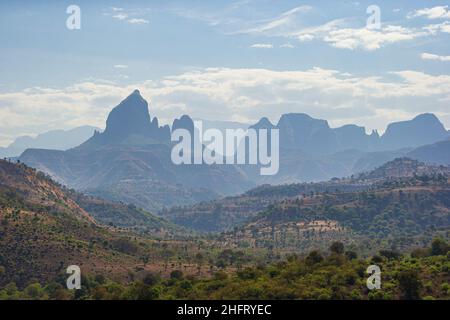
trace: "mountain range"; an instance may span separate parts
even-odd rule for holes
[[[187,114],[174,120],[172,126],[160,125],[158,119],[150,115],[147,102],[137,89],[110,112],[104,132],[96,131],[89,139],[78,146],[66,151],[38,149],[28,149],[19,157],[21,161],[46,173],[62,184],[111,200],[118,200],[151,210],[155,210],[176,205],[187,205],[216,198],[223,195],[237,194],[263,183],[277,184],[310,181],[323,181],[336,177],[344,177],[372,169],[398,157],[405,156],[430,163],[449,164],[450,141],[448,132],[434,114],[422,114],[409,121],[391,123],[382,137],[375,131],[368,135],[364,128],[352,124],[332,129],[326,120],[316,119],[301,113],[284,114],[275,126],[266,117],[250,127],[255,129],[278,128],[280,133],[280,170],[275,176],[260,176],[257,166],[233,165],[174,165],[170,158],[171,147],[170,134],[174,129],[183,128],[193,132],[193,120]]]
[[[254,185],[237,166],[223,166],[219,165],[209,166],[178,166],[172,163],[171,157],[170,126],[160,126],[156,117],[150,117],[147,103],[137,89],[109,113],[104,132],[95,132],[93,136],[78,147],[65,151],[34,149],[28,149],[21,155],[20,160],[48,174],[56,180],[70,187],[112,200],[119,200],[151,210],[155,210],[176,204],[189,204],[200,201],[213,199],[220,195],[243,191]],[[191,117],[183,116],[173,122],[172,129],[183,128],[192,131],[194,126]]]
[[[427,113],[418,115],[414,119],[407,121],[397,122],[389,124],[384,134],[381,137],[375,129],[371,134],[366,134],[366,128],[351,124],[342,126],[337,128],[331,128],[326,120],[315,119],[304,113],[292,113],[282,115],[276,126],[266,118],[261,119],[258,123],[251,127],[256,128],[279,129],[280,133],[280,144],[282,148],[301,150],[312,154],[327,155],[346,150],[353,149],[364,151],[385,151],[396,150],[404,148],[412,148],[432,143],[450,138],[448,131],[434,114]]]
[[[96,130],[99,131],[100,129],[90,126],[83,126],[68,130],[54,130],[40,134],[35,137],[27,136],[23,136],[16,138],[8,147],[0,147],[0,158],[8,157],[9,158],[20,156],[26,149],[33,148],[47,149],[62,150],[66,150],[78,146],[92,136]]]

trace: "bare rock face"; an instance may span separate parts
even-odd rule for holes
[[[416,147],[445,140],[449,137],[448,133],[444,126],[434,114],[427,113],[416,116],[413,120],[392,123],[388,126],[386,132],[381,138],[381,149],[386,150],[393,150],[408,147]]]
[[[160,127],[157,117],[151,119],[149,112],[149,107],[148,103],[141,95],[139,90],[135,90],[111,111],[107,118],[105,132],[94,135],[91,139],[81,146],[82,147],[105,145],[124,144],[131,144],[166,143],[170,143],[170,129],[167,125]]]
[[[110,112],[106,122],[105,136],[113,138],[120,138],[125,137],[131,134],[138,134],[147,135],[149,132],[151,124],[149,111],[147,102],[140,94],[139,90],[136,90],[131,94]]]

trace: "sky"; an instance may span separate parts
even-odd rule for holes
[[[264,116],[276,123],[283,113],[301,112],[326,120],[334,127],[352,123],[383,132],[389,122],[406,120],[425,112],[435,113],[446,127],[450,130],[450,1],[344,1],[237,0],[219,1],[15,1],[2,0],[0,7],[0,146],[5,146],[21,135],[33,135],[55,129],[68,129],[83,125],[104,126],[108,112],[136,88],[150,103],[150,114],[159,118],[162,123],[171,123],[174,118],[186,114],[196,118],[254,123]],[[66,23],[72,12],[66,13],[71,4],[80,8],[80,29],[69,29]],[[379,8],[379,25],[373,16]]]

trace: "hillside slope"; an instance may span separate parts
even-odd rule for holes
[[[126,277],[129,270],[140,264],[141,257],[152,252],[136,244],[136,234],[131,238],[129,233],[117,229],[104,227],[91,216],[83,207],[95,213],[99,220],[112,219],[111,215],[121,214],[123,220],[126,213],[145,224],[149,229],[152,225],[155,229],[162,230],[169,224],[155,217],[147,217],[153,224],[143,220],[142,215],[136,215],[137,210],[130,208],[125,212],[119,203],[111,210],[113,204],[90,198],[81,202],[81,206],[74,200],[79,200],[44,175],[24,165],[0,160],[0,265],[3,271],[0,283],[5,284],[12,281],[20,285],[25,284],[30,278],[45,281],[62,276],[68,266],[74,264],[80,266],[83,272],[108,274],[116,278]],[[96,208],[89,207],[97,204]]]
[[[263,185],[253,189],[239,196],[229,197],[208,202],[203,202],[192,206],[176,207],[160,212],[162,216],[173,222],[199,231],[214,232],[229,231],[255,218],[259,212],[266,210],[269,206],[293,199],[305,199],[323,194],[358,194],[372,190],[386,189],[386,183],[406,183],[411,178],[425,176],[429,179],[441,179],[445,176],[450,176],[450,167],[428,165],[418,161],[406,158],[398,158],[383,165],[371,171],[345,179],[334,179],[325,182],[276,185]],[[424,182],[417,180],[419,184]]]

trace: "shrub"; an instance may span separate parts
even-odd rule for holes
[[[311,251],[306,258],[306,260],[305,260],[308,265],[313,265],[322,262],[324,259],[320,252],[316,250],[312,251]]]
[[[175,270],[170,273],[170,278],[172,279],[179,280],[183,278],[183,272],[180,270]]]
[[[337,241],[332,243],[329,249],[331,253],[339,254],[339,255],[344,253],[344,244],[341,242],[340,242]]]
[[[441,238],[437,238],[433,240],[431,246],[431,254],[434,255],[446,255],[450,248],[447,242]]]

